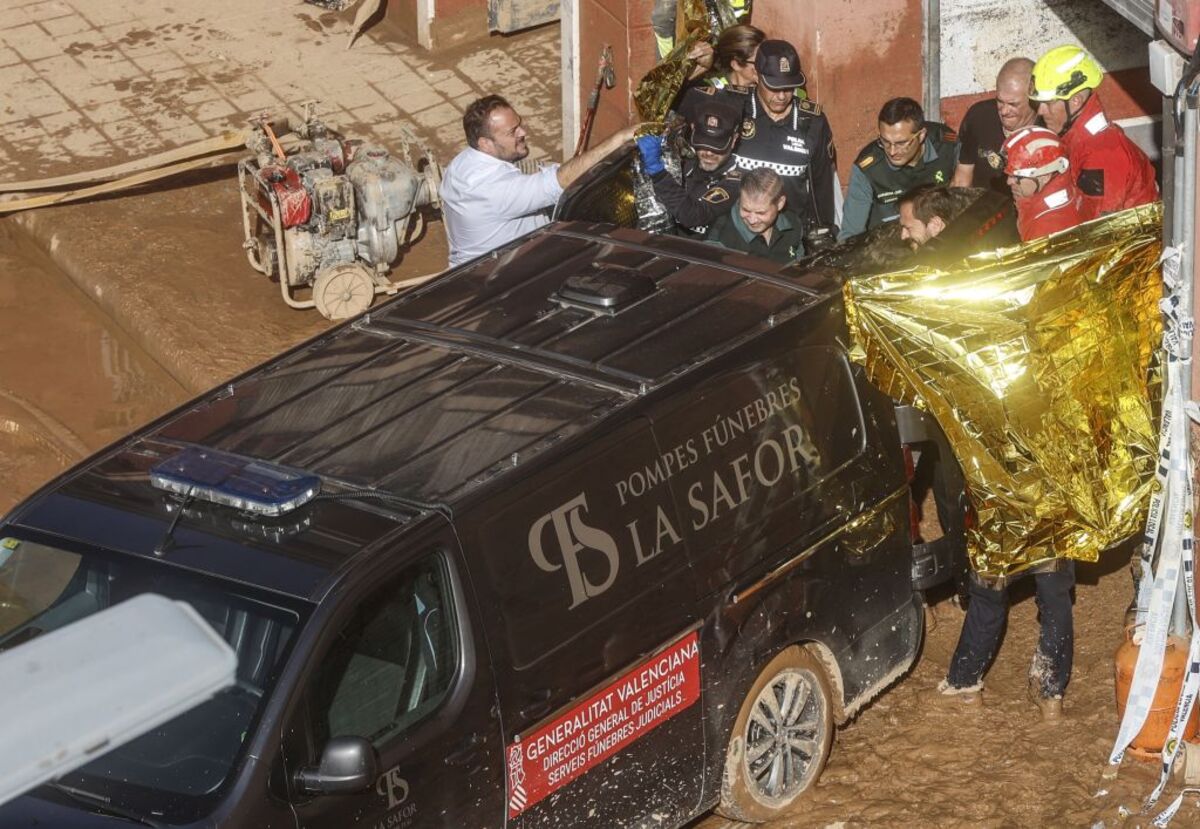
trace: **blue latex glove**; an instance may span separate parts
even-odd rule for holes
[[[664,172],[665,168],[662,158],[662,137],[655,135],[649,135],[637,138],[636,142],[642,159],[645,172],[650,175],[654,175]]]

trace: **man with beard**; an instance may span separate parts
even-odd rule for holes
[[[992,250],[1017,243],[1019,238],[1011,199],[986,188],[964,188],[939,185],[921,185],[902,196],[899,202],[900,237],[914,251],[922,254],[918,261],[954,262],[974,253]]]
[[[636,127],[626,128],[563,164],[546,164],[534,174],[523,173],[515,163],[525,158],[529,152],[521,116],[500,95],[488,95],[472,103],[463,115],[463,126],[469,146],[457,155],[446,168],[440,190],[442,209],[450,251],[449,264],[453,267],[493,250],[549,222],[548,209],[555,205],[564,188],[600,160],[632,138]]]
[[[956,187],[985,187],[1007,196],[1008,190],[1000,162],[1000,151],[1004,140],[1018,130],[1034,124],[1037,114],[1028,97],[1029,85],[1034,62],[1027,57],[1015,57],[1004,63],[997,76],[995,98],[977,102],[969,108],[960,125],[959,134],[961,149],[958,164],[951,183]]]
[[[662,158],[662,140],[657,136],[643,136],[636,140],[645,171],[651,178],[656,196],[685,235],[702,235],[717,217],[727,212],[738,196],[742,172],[736,168],[732,153],[741,114],[730,111],[726,105],[712,100],[697,108],[695,119],[688,126],[688,139],[696,157],[684,161],[682,185],[666,171]]]
[[[1096,91],[1103,78],[1103,71],[1081,47],[1068,45],[1050,50],[1039,59],[1033,68],[1029,97],[1038,102],[1038,112],[1046,127],[1061,137],[1070,165],[1071,175],[1083,196],[1083,219],[1088,221],[1105,214],[1156,201],[1158,193],[1154,169],[1145,153],[1130,140],[1119,126],[1109,121]]]
[[[1056,558],[1013,576],[994,579],[971,572],[968,608],[947,675],[931,693],[932,700],[953,705],[981,705],[984,675],[1000,644],[1008,614],[1008,588],[1011,581],[1031,574],[1034,580],[1040,625],[1039,639],[1028,674],[1028,692],[1045,722],[1059,722],[1063,715],[1063,697],[1069,682],[1073,663],[1073,618],[1071,591],[1075,584],[1074,561]],[[1015,200],[1021,240],[1028,241],[1073,227],[1081,222],[1081,195],[1068,171],[1069,165],[1062,142],[1047,128],[1032,126],[1016,131],[1003,145],[1005,172]]]
[[[770,169],[782,178],[789,208],[797,213],[804,226],[802,233],[810,233],[820,228],[833,228],[836,224],[836,198],[841,193],[836,183],[834,143],[830,126],[819,104],[796,97],[796,89],[804,85],[805,79],[795,47],[785,41],[767,39],[759,45],[754,61],[759,81],[748,101],[737,151],[737,165],[745,171],[761,168]]]

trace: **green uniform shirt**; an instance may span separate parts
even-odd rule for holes
[[[786,209],[777,216],[770,242],[766,241],[762,234],[755,234],[745,224],[735,203],[732,209],[715,220],[708,230],[706,239],[729,249],[756,255],[780,263],[791,263],[803,254],[803,240],[800,220],[796,214]]]
[[[959,146],[956,134],[944,125],[936,122],[926,122],[927,133],[920,158],[914,166],[894,167],[876,140],[863,147],[852,169],[843,211],[843,220],[838,239],[845,240],[899,217],[897,203],[903,194],[921,184],[950,184],[958,159]]]

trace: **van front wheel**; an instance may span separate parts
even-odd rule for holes
[[[745,697],[731,735],[726,757],[719,813],[732,819],[756,823],[784,816],[816,781],[830,752],[834,727],[830,685],[824,670],[813,656],[802,648],[793,646],[781,652],[766,666]]]

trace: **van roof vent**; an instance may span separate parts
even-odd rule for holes
[[[658,288],[654,280],[631,269],[608,265],[596,265],[590,272],[569,277],[550,299],[563,305],[578,308],[596,313],[612,315],[653,293]]]

